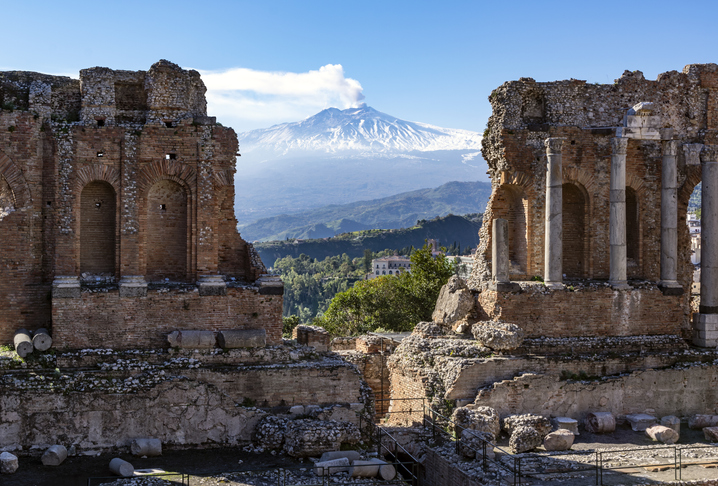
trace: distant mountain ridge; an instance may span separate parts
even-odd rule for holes
[[[240,226],[265,217],[300,212],[332,204],[346,204],[361,200],[376,199],[454,181],[486,180],[486,165],[480,152],[481,134],[471,131],[438,127],[422,123],[404,121],[364,105],[346,110],[330,108],[304,120],[238,134],[241,156],[237,160],[235,209]]]
[[[481,152],[481,134],[465,130],[442,128],[423,123],[405,121],[378,111],[362,103],[358,108],[343,109],[329,108],[303,121],[278,125],[265,129],[259,129],[239,135],[240,145],[244,153],[258,152],[277,155],[287,155],[291,150],[297,154],[302,151],[336,154],[347,151],[364,153],[369,152],[375,155],[379,153],[389,154],[404,153],[415,151],[472,150]]]
[[[252,241],[283,240],[287,238],[326,238],[342,233],[367,229],[393,229],[413,226],[420,219],[426,219],[453,214],[479,213],[484,211],[491,192],[491,184],[486,182],[461,182],[453,181],[434,188],[407,192],[384,198],[341,205],[331,205],[313,210],[292,214],[285,214],[259,220],[239,228],[243,238]]]

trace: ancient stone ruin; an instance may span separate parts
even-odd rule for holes
[[[80,71],[80,80],[27,72],[0,72],[0,345],[13,344],[19,355],[0,350],[0,451],[54,451],[49,463],[62,463],[58,450],[74,456],[88,450],[149,448],[257,444],[256,425],[269,416],[283,420],[287,427],[286,448],[299,457],[307,450],[323,452],[357,440],[357,413],[365,409],[373,416],[372,395],[356,366],[314,347],[282,339],[282,281],[268,274],[256,251],[237,232],[234,213],[236,134],[206,114],[205,87],[198,73],[163,60],[144,71],[121,71],[97,67]]]

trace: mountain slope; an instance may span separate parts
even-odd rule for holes
[[[447,247],[455,243],[463,249],[477,246],[479,242],[478,232],[481,226],[480,222],[472,221],[461,216],[450,215],[442,218],[435,218],[429,221],[421,221],[418,225],[402,230],[376,230],[347,233],[326,239],[275,241],[256,243],[255,247],[266,266],[273,266],[275,261],[288,255],[296,257],[302,254],[321,260],[329,256],[346,254],[351,258],[362,257],[366,248],[376,252],[388,249],[399,249],[412,246],[416,248],[422,247],[427,239],[436,239],[440,245]]]
[[[486,180],[486,165],[480,154],[481,135],[475,132],[437,127],[421,123],[404,121],[364,106],[343,111],[332,107],[300,122],[283,124],[239,134],[241,156],[237,160],[235,207],[239,224],[245,224],[263,217],[299,212],[331,204],[344,204],[362,200],[374,199],[454,181]]]
[[[459,182],[453,181],[431,189],[423,189],[399,194],[385,198],[367,201],[361,201],[343,205],[332,205],[295,214],[285,214],[259,220],[254,223],[239,227],[242,236],[249,241],[262,240],[283,240],[287,238],[322,238],[349,231],[372,228],[392,229],[412,226],[420,219],[426,219],[449,214],[461,214],[483,212],[491,192],[491,184],[484,182]]]

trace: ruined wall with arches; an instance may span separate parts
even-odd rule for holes
[[[205,87],[196,71],[186,71],[167,61],[159,61],[147,71],[117,71],[102,67],[80,71],[81,80],[28,73],[4,73],[0,80],[0,98],[6,106],[13,103],[16,109],[0,112],[0,264],[0,343],[9,343],[16,329],[50,327],[57,345],[73,348],[96,346],[120,348],[166,346],[166,333],[184,328],[200,330],[265,329],[269,344],[281,341],[282,282],[267,276],[261,260],[237,232],[233,206],[235,162],[238,146],[235,132],[206,115]]]
[[[686,214],[689,197],[700,178],[700,162],[690,145],[718,143],[718,65],[702,64],[660,74],[655,81],[645,79],[640,71],[627,71],[611,85],[591,84],[578,80],[537,82],[529,78],[504,83],[490,95],[493,111],[483,143],[483,157],[487,159],[493,188],[481,232],[482,240],[469,283],[479,295],[486,317],[528,320],[527,335],[560,333],[559,329],[570,329],[578,335],[623,335],[673,333],[688,337],[691,333],[691,286],[693,278]],[[551,292],[551,305],[542,306],[528,297],[544,277],[546,248],[547,139],[561,139],[562,195],[562,291]],[[625,160],[625,190],[620,196],[625,207],[624,221],[627,288],[578,296],[579,290],[610,288],[611,244],[610,234],[612,141],[616,136],[627,140]],[[676,144],[678,228],[677,277],[680,289],[666,290],[661,281],[661,225],[662,163],[668,140]],[[521,283],[519,292],[501,294],[491,289],[491,221],[497,217],[508,220],[511,267],[526,254],[526,272],[510,272],[511,281]],[[650,108],[650,125],[640,125],[634,107],[643,103]],[[627,322],[606,326],[606,316]],[[521,198],[524,209],[514,203]]]

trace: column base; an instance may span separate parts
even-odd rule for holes
[[[564,284],[560,281],[556,282],[557,281],[545,281],[544,284],[546,287],[552,290],[561,290],[565,288]]]
[[[259,291],[260,295],[283,295],[284,286],[282,281],[280,277],[268,274],[264,274],[259,277],[255,283],[259,286]]]
[[[79,298],[81,294],[81,290],[79,277],[73,276],[58,276],[53,280],[52,287],[52,298]]]
[[[147,289],[148,285],[143,276],[123,276],[120,280],[118,285],[119,287],[119,296],[122,298],[126,298],[147,297]]]
[[[614,290],[630,290],[633,288],[629,285],[628,285],[627,281],[609,281],[609,283]]]
[[[675,280],[672,281],[662,281],[657,284],[663,295],[675,296],[682,295],[684,291],[682,286]]]
[[[713,348],[718,347],[718,314],[694,314],[693,323],[693,344],[700,347]]]
[[[489,290],[499,292],[521,292],[520,284],[513,282],[490,282],[488,286]]]
[[[221,275],[201,275],[197,283],[200,296],[215,296],[226,295],[227,291],[226,283]]]

